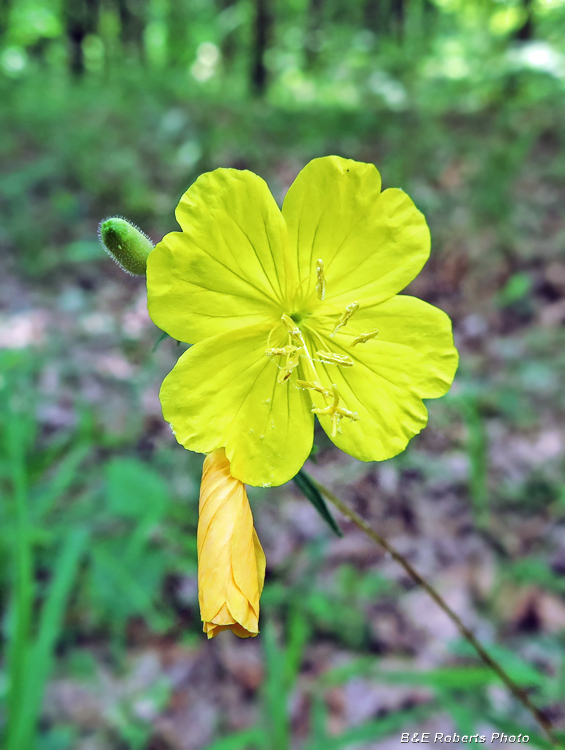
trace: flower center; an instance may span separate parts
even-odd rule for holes
[[[344,418],[354,421],[359,419],[358,414],[346,408],[336,385],[332,382],[329,388],[322,385],[316,364],[322,365],[325,373],[326,366],[349,367],[354,366],[354,360],[348,355],[321,349],[317,350],[312,354],[309,350],[300,325],[311,313],[295,312],[289,315],[285,313],[280,320],[288,333],[286,345],[266,349],[265,354],[272,358],[279,358],[277,365],[279,369],[277,380],[279,384],[289,382],[296,388],[308,390],[323,397],[324,406],[313,406],[311,411],[317,415],[330,417],[333,438],[339,430],[339,422]],[[328,335],[332,338],[347,324],[359,308],[359,303],[355,301],[347,306]],[[326,294],[326,283],[323,259],[318,259],[316,265],[316,293],[319,301],[324,301]],[[358,335],[351,344],[364,343],[377,335],[377,331]],[[307,379],[293,377],[300,364]],[[269,335],[267,346],[270,342],[274,328]]]

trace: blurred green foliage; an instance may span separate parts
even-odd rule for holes
[[[52,671],[55,648],[60,645],[65,611],[70,604],[72,611],[88,618],[78,626],[92,631],[108,629],[118,659],[123,651],[126,625],[131,618],[142,618],[152,630],[159,633],[171,625],[171,615],[163,611],[162,594],[166,575],[195,571],[195,509],[174,508],[166,483],[156,471],[137,458],[124,456],[105,461],[97,456],[104,443],[104,436],[97,435],[91,412],[77,404],[80,417],[76,426],[53,436],[40,434],[36,417],[41,400],[35,397],[39,359],[25,352],[3,352],[0,358],[0,423],[3,439],[0,451],[0,552],[3,563],[0,583],[7,606],[3,628],[7,647],[2,696],[5,719],[3,747],[9,750],[35,747],[37,723],[46,682]],[[143,747],[151,728],[130,722],[116,705],[116,726],[132,748]],[[80,588],[69,604],[72,590],[79,583]],[[38,623],[33,613],[39,608]],[[170,526],[164,538],[163,526]]]
[[[0,0],[0,252],[34,289],[46,290],[84,272],[103,282],[105,258],[96,240],[96,226],[104,216],[124,213],[155,240],[174,227],[173,212],[179,196],[201,172],[221,166],[249,168],[266,177],[278,200],[300,167],[312,157],[330,153],[376,162],[387,185],[403,186],[430,220],[436,256],[463,258],[470,272],[427,292],[431,302],[442,293],[455,307],[466,294],[471,300],[470,341],[491,313],[510,325],[535,320],[544,296],[540,265],[563,258],[560,191],[565,181],[565,3],[561,0],[305,0]],[[39,376],[46,357],[64,357],[66,341],[58,341],[51,350],[3,352],[0,361],[0,584],[4,605],[2,632],[5,647],[0,694],[4,746],[9,750],[65,750],[79,742],[76,727],[38,725],[45,682],[59,673],[91,675],[97,667],[78,646],[81,640],[101,638],[119,667],[136,624],[144,632],[191,643],[201,638],[195,591],[180,595],[175,584],[181,577],[195,582],[198,462],[180,451],[158,450],[149,463],[138,449],[140,399],[135,384],[126,394],[132,413],[122,435],[109,430],[77,392],[73,393],[76,422],[51,433],[41,429]],[[361,571],[345,563],[324,571],[329,532],[306,542],[300,555],[270,575],[263,598],[264,677],[259,721],[253,727],[215,741],[207,750],[288,750],[294,737],[288,713],[308,645],[321,640],[360,657],[311,681],[304,750],[322,750],[368,744],[416,725],[423,717],[449,715],[460,733],[471,733],[485,722],[517,734],[526,720],[517,707],[499,708],[493,679],[460,644],[449,668],[382,670],[371,628],[372,607],[392,604],[401,594],[400,588],[373,569]],[[496,591],[481,605],[497,629],[496,595],[507,583],[564,595],[563,577],[536,547],[517,560],[509,554],[495,516],[500,509],[549,515],[559,524],[565,516],[563,473],[551,467],[492,482],[490,423],[498,419],[515,430],[531,430],[549,400],[557,418],[564,417],[565,340],[561,328],[527,329],[521,338],[498,338],[494,374],[472,353],[461,363],[459,391],[432,407],[432,417],[464,455],[469,468],[462,491],[472,504],[475,524],[498,554]],[[424,686],[432,699],[378,716],[337,736],[328,734],[327,689],[351,679]],[[490,646],[516,679],[542,704],[560,703],[565,693],[562,633],[527,638],[534,651],[556,665],[551,677],[513,655],[510,648]],[[152,724],[136,715],[129,695],[108,716],[108,747],[150,748]],[[440,479],[445,467],[411,448],[390,465],[407,475]],[[143,695],[158,710],[165,710],[173,689],[164,677]],[[543,245],[523,240],[531,230],[551,236]],[[149,366],[149,358],[126,341],[123,348]],[[540,179],[556,191],[530,190]],[[531,746],[547,747],[530,729]]]
[[[170,227],[177,198],[200,172],[219,166],[247,166],[270,178],[280,157],[301,162],[324,152],[377,160],[387,183],[407,187],[435,226],[453,209],[448,188],[440,199],[435,187],[446,171],[464,162],[469,216],[460,218],[472,228],[494,226],[502,253],[513,223],[525,220],[514,208],[514,188],[544,131],[560,138],[565,84],[565,5],[557,0],[389,0],[364,0],[350,5],[336,0],[293,0],[272,4],[257,0],[219,0],[215,2],[148,0],[86,0],[74,1],[6,0],[0,25],[0,131],[2,241],[29,274],[40,275],[60,265],[95,259],[94,227],[103,216],[121,211],[158,239]],[[550,168],[555,180],[565,175],[563,149]],[[278,198],[283,188],[271,181]]]

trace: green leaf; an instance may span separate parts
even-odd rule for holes
[[[105,473],[106,479],[106,505],[109,512],[115,516],[138,521],[148,519],[154,524],[158,523],[166,511],[169,501],[169,492],[166,484],[160,475],[150,467],[137,459],[129,458],[115,458],[106,467]]]
[[[161,332],[152,349],[152,353],[154,353],[157,349],[162,341],[166,339],[168,335],[165,331],[161,331]],[[177,344],[179,343],[178,341]]]
[[[507,307],[520,301],[526,297],[530,293],[532,286],[532,281],[528,273],[522,272],[518,272],[513,274],[502,289],[498,292],[498,302],[500,307]]]
[[[307,746],[306,750],[328,750],[338,750],[351,747],[358,743],[368,743],[404,731],[408,731],[408,727],[413,723],[430,717],[436,707],[433,703],[414,708],[401,710],[349,729],[340,736],[327,738],[322,747],[319,745]]]
[[[491,657],[496,660],[515,682],[524,687],[542,687],[548,678],[537,669],[511,650],[498,644],[491,643],[488,647],[488,651]],[[476,655],[472,646],[464,640],[454,642],[452,649],[455,653],[461,655],[469,657],[475,657]]]
[[[300,470],[293,480],[298,487],[314,506],[326,522],[338,537],[342,537],[343,533],[332,516],[323,497],[304,470]]]

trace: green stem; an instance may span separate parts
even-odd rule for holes
[[[399,552],[384,538],[370,526],[353,510],[330,491],[310,476],[311,481],[326,498],[347,518],[369,537],[387,551],[404,569],[416,584],[423,588],[455,625],[460,633],[471,645],[485,664],[494,671],[514,696],[535,719],[545,732],[554,747],[562,747],[553,730],[552,724],[540,710],[533,704],[528,695],[507,673],[496,660],[492,658],[470,630],[464,624],[457,614],[453,611],[437,591],[417,572],[406,558]]]

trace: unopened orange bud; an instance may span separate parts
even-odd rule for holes
[[[208,455],[204,462],[200,495],[198,533],[197,531],[199,601],[204,632],[211,638],[223,630],[230,629],[240,637],[256,636],[258,632],[259,602],[263,587],[266,561],[264,553],[254,528],[252,514],[244,484],[231,475],[229,462],[222,447]]]

